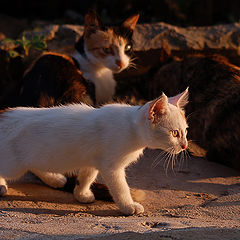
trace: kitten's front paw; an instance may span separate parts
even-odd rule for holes
[[[0,185],[0,197],[5,196],[7,192],[7,186],[5,185]]]
[[[82,192],[80,188],[77,185],[74,190],[74,194],[75,200],[76,198],[79,202],[84,203],[91,203],[95,201],[95,199],[94,195],[91,191],[91,190],[86,191]]]
[[[144,211],[144,207],[140,204],[136,202],[134,202],[134,203],[120,208],[120,211],[126,215],[130,215],[143,213]]]

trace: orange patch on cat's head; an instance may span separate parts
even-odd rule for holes
[[[108,47],[110,43],[110,36],[105,32],[100,30],[96,30],[95,32],[88,36],[85,36],[85,43],[88,51],[92,51],[96,49],[101,48]]]
[[[105,48],[110,48],[114,50],[115,48],[119,48],[122,45],[126,45],[127,43],[126,39],[114,33],[113,29],[110,28],[105,31],[99,30],[97,30],[90,35],[86,35],[85,38],[85,42],[87,50],[97,57],[103,57],[108,55],[101,50]]]

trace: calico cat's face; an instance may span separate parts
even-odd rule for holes
[[[185,116],[183,108],[187,104],[188,94],[188,88],[182,93],[172,98],[168,98],[163,93],[161,97],[149,103],[148,104],[148,122],[149,126],[148,137],[148,141],[149,147],[154,149],[158,148],[164,150],[173,154],[179,153],[184,150],[188,148],[187,135],[187,131],[188,125]]]
[[[116,73],[120,72],[128,67],[130,63],[130,58],[132,50],[132,34],[139,17],[139,15],[135,15],[125,20],[120,26],[110,27],[106,27],[102,25],[100,21],[95,14],[88,14],[85,16],[84,35],[84,49],[88,59],[94,64],[101,67],[105,67]]]

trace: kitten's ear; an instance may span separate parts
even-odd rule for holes
[[[129,29],[131,31],[133,31],[136,25],[140,15],[138,14],[134,14],[136,15],[133,15],[128,18],[122,23],[122,27]]]
[[[167,96],[163,93],[162,93],[161,97],[160,97],[155,100],[154,100],[151,102],[150,103],[148,115],[148,119],[152,121],[152,123],[156,123],[160,117],[166,113],[168,109],[168,100]]]
[[[168,99],[169,103],[170,103],[180,108],[180,109],[184,109],[184,108],[188,102],[188,98],[189,94],[188,87],[185,91],[175,96]]]
[[[84,35],[87,37],[91,35],[91,34],[96,32],[96,30],[102,29],[103,25],[95,10],[91,10],[85,15],[84,20]]]

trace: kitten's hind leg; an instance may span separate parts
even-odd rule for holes
[[[30,171],[33,173],[43,181],[43,182],[51,187],[56,188],[63,188],[67,181],[67,178],[63,175],[59,173],[48,172],[36,170],[35,169]]]
[[[6,195],[8,189],[6,181],[4,178],[0,177],[0,197]]]
[[[79,202],[84,203],[90,203],[94,201],[95,199],[94,195],[90,189],[91,184],[93,183],[97,176],[98,172],[98,170],[94,168],[80,168],[79,171],[77,179],[77,183],[74,190],[74,196]]]

